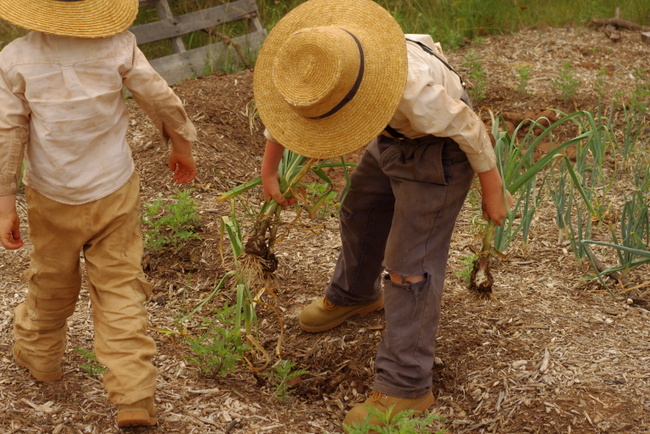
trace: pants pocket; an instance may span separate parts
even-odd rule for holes
[[[383,172],[391,179],[405,180],[409,181],[443,185],[447,185],[447,181],[443,163],[443,150],[445,146],[444,139],[435,142],[426,144],[416,144],[402,143],[393,145],[389,147],[381,154],[379,162]]]

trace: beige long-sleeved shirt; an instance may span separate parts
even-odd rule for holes
[[[155,72],[137,46],[134,35],[128,31],[107,38],[93,39],[64,37],[33,32],[8,44],[0,53],[0,195],[15,194],[24,154],[25,168],[23,182],[45,196],[62,203],[71,204],[86,203],[104,197],[120,188],[131,176],[135,166],[127,140],[128,113],[122,89],[126,87],[140,106],[151,118],[163,136],[163,125],[190,141],[196,140],[196,131],[178,98],[163,78]]]
[[[455,73],[449,70],[445,64],[413,42],[407,42],[408,69],[407,82],[403,96],[393,117],[389,123],[390,127],[409,138],[418,138],[430,135],[453,138],[465,153],[474,171],[478,173],[490,170],[496,166],[496,158],[485,126],[475,112],[461,100],[464,90],[459,78]],[[429,35],[407,34],[406,38],[423,43],[435,52],[443,60],[447,61],[439,44],[435,43]],[[267,129],[265,135],[267,139],[274,141]]]
[[[460,99],[463,94],[463,88],[458,76],[447,68],[445,64],[412,42],[407,42],[408,68],[407,84],[401,101],[389,125],[403,135],[410,138],[419,138],[429,134],[441,137],[449,137],[455,140],[466,155],[474,171],[478,173],[488,171],[496,166],[496,158],[485,126],[475,112]],[[447,61],[439,44],[435,43],[429,35],[412,35],[406,35],[406,38],[420,42],[432,49],[441,59]]]

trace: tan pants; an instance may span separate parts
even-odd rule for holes
[[[151,287],[145,280],[141,265],[143,249],[139,217],[139,177],[135,173],[126,185],[107,197],[83,205],[68,205],[50,200],[28,187],[26,191],[30,237],[33,244],[30,267],[26,273],[29,283],[27,301],[16,307],[14,323],[14,339],[22,359],[41,372],[53,372],[60,366],[66,343],[67,320],[74,312],[81,286],[80,252],[84,255],[95,333],[95,350],[98,360],[109,369],[104,375],[104,385],[113,404],[129,404],[154,395],[157,371],[151,362],[156,349],[153,339],[147,335],[147,313],[143,303],[151,293]]]

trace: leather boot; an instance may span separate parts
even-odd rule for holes
[[[364,315],[382,308],[384,303],[384,299],[382,295],[378,300],[367,304],[347,306],[339,306],[332,303],[326,298],[315,299],[301,311],[299,322],[302,329],[307,332],[322,332],[333,328],[339,325],[349,318],[355,315]]]
[[[377,391],[373,391],[368,399],[363,403],[355,406],[348,412],[342,424],[352,427],[355,424],[362,424],[371,415],[367,407],[372,407],[383,413],[390,411],[390,418],[405,410],[413,410],[417,412],[422,412],[428,409],[434,403],[435,399],[431,391],[420,397],[411,399],[407,398],[400,398],[387,395]],[[370,420],[370,424],[379,427],[384,425],[374,416]]]

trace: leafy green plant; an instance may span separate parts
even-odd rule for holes
[[[461,270],[456,272],[456,276],[463,280],[466,285],[470,285],[470,278],[472,271],[474,261],[477,259],[477,254],[466,256],[461,259],[462,266]]]
[[[557,78],[552,80],[551,82],[555,89],[559,91],[562,100],[566,102],[572,99],[576,94],[581,83],[580,79],[576,77],[574,68],[570,62],[564,62]]]
[[[425,413],[418,417],[414,417],[415,414],[420,414],[413,410],[405,410],[392,416],[393,406],[389,408],[386,412],[382,412],[376,408],[368,406],[369,416],[361,423],[355,423],[351,425],[344,424],[344,428],[348,434],[366,434],[371,432],[381,434],[443,434],[448,431],[444,429],[435,431],[433,426],[435,422],[444,421],[446,418],[430,413]]]
[[[202,239],[196,232],[200,223],[200,218],[196,209],[196,203],[191,197],[192,189],[185,191],[180,191],[172,198],[173,202],[167,205],[163,205],[163,199],[159,198],[148,204],[144,205],[144,214],[141,220],[145,228],[144,233],[144,247],[156,253],[162,252],[170,249],[176,251],[180,250],[190,239]]]
[[[296,366],[296,363],[289,360],[281,360],[274,365],[274,369],[273,372],[261,374],[270,379],[274,386],[274,397],[279,401],[285,401],[288,397],[289,390],[292,386],[291,381],[309,372],[310,371],[301,369],[295,370],[292,369]]]
[[[522,95],[527,95],[531,93],[528,86],[530,79],[530,67],[527,65],[522,65],[517,69],[518,80],[517,85],[515,89],[516,92]]]
[[[333,189],[332,184],[312,182],[304,185],[304,198],[307,203],[312,203],[315,205],[309,208],[310,218],[325,218],[333,216],[339,211],[340,205],[337,199],[337,193]]]
[[[74,350],[85,358],[88,361],[80,366],[80,369],[90,376],[98,377],[104,374],[107,370],[107,368],[100,364],[98,361],[94,350],[87,350],[83,348],[75,348]]]
[[[604,99],[606,89],[607,79],[607,70],[603,68],[598,71],[598,77],[594,83],[594,88],[599,99],[599,106],[602,102],[603,97]]]
[[[465,57],[464,66],[469,69],[469,74],[470,88],[468,89],[468,93],[472,101],[477,104],[481,103],[485,99],[487,90],[487,77],[485,72],[483,59],[473,50],[469,50]]]
[[[185,340],[194,354],[187,356],[190,363],[198,365],[202,372],[206,375],[212,377],[219,375],[226,375],[236,369],[237,363],[243,359],[243,353],[249,349],[243,345],[240,333],[234,326],[235,308],[225,304],[221,310],[215,309],[214,313],[215,319],[204,317],[203,324],[198,328],[205,331],[198,337],[185,336]]]

